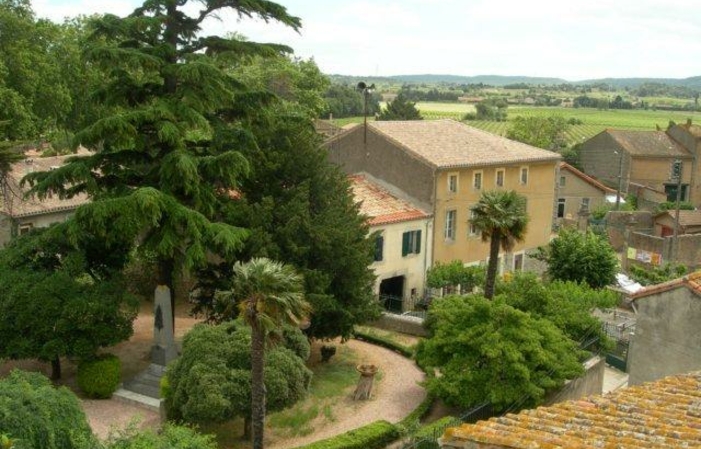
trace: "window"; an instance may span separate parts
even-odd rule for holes
[[[470,211],[469,231],[469,236],[474,236],[478,234],[477,228],[472,222],[472,221],[475,217],[475,212],[471,210]]]
[[[448,191],[451,193],[456,193],[458,190],[458,175],[456,174],[450,174],[448,177]]]
[[[524,185],[528,184],[528,167],[522,167],[520,171],[520,183]]]
[[[495,183],[497,187],[502,187],[504,186],[504,182],[505,172],[503,169],[498,169],[496,172],[495,179]]]
[[[589,208],[590,202],[590,198],[582,198],[582,200],[581,205],[588,210]]]
[[[451,210],[446,212],[445,231],[445,239],[454,240],[455,236],[456,212],[455,210]]]
[[[565,176],[561,176],[559,181],[559,185],[560,187],[564,187],[566,184],[566,178]]]
[[[374,260],[375,262],[382,261],[383,259],[384,236],[380,234],[376,236],[375,243],[374,256]]]
[[[565,211],[566,201],[564,198],[560,198],[559,200],[558,198],[557,211],[557,218],[563,218],[565,215]]]
[[[480,170],[479,172],[475,172],[473,175],[473,187],[478,190],[482,188],[482,174],[483,174]]]
[[[514,255],[513,264],[513,271],[522,271],[523,269],[523,258],[524,256],[521,252],[520,254],[516,254]]]
[[[23,235],[29,233],[33,228],[33,224],[31,223],[24,223],[19,226],[19,235]]]
[[[421,230],[417,230],[413,231],[408,231],[403,234],[402,245],[402,257],[406,256],[410,254],[419,254],[421,249]]]

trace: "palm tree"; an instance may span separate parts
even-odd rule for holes
[[[297,325],[307,317],[310,310],[309,304],[303,298],[303,281],[301,276],[297,274],[292,266],[265,258],[256,258],[246,263],[237,262],[233,268],[234,274],[231,291],[218,293],[219,298],[231,302],[235,302],[239,309],[239,315],[251,328],[251,367],[252,379],[251,390],[252,402],[251,425],[253,449],[263,449],[265,409],[264,361],[266,338],[270,332],[286,325]]]
[[[513,191],[485,191],[481,196],[478,202],[471,208],[472,216],[470,222],[481,234],[482,241],[490,240],[490,252],[484,291],[484,296],[489,299],[493,298],[497,269],[498,255],[501,248],[507,251],[511,250],[516,242],[524,241],[528,220],[526,209],[526,198]]]

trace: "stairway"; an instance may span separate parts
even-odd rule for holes
[[[131,379],[123,383],[122,387],[114,393],[114,397],[120,400],[145,406],[159,411],[161,402],[160,395],[160,380],[163,375],[165,370],[164,366],[151,363],[148,368]]]

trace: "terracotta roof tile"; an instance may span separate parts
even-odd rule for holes
[[[697,271],[686,276],[677,279],[654,285],[649,286],[639,290],[628,297],[633,300],[659,293],[683,287],[687,288],[696,294],[701,295],[701,271]]]
[[[0,211],[16,218],[39,215],[62,211],[72,210],[83,204],[90,202],[86,194],[80,194],[68,199],[61,199],[55,196],[50,197],[40,200],[34,196],[26,198],[23,197],[29,189],[29,186],[20,187],[21,180],[27,173],[38,171],[47,171],[64,164],[66,159],[76,155],[30,158],[13,165],[8,177],[8,197],[3,200],[0,206]],[[87,154],[85,151],[77,154]]]
[[[556,161],[561,158],[558,154],[499,136],[471,127],[453,120],[421,120],[419,121],[378,121],[368,122],[368,129],[386,137],[431,165],[440,168],[495,165],[496,164],[529,163],[545,161]]]
[[[611,129],[608,129],[603,132],[607,133],[632,156],[666,157],[671,156],[686,158],[691,158],[692,156],[684,147],[676,142],[665,131],[642,131]]]
[[[375,225],[388,224],[427,218],[431,216],[405,200],[399,198],[382,187],[371,181],[366,176],[359,174],[348,176],[351,181],[351,186],[356,202],[360,203],[360,212],[368,217],[368,225]]]
[[[603,184],[590,176],[570,165],[565,162],[560,162],[560,169],[565,169],[589,184],[605,193],[611,194],[615,194],[616,190],[608,187]]]
[[[519,449],[541,448],[556,449],[612,448],[620,449],[637,448],[701,448],[701,372],[685,375],[671,376],[658,381],[622,389],[604,396],[593,396],[585,400],[569,401],[488,420],[447,429],[443,437],[443,443],[453,447],[473,447],[472,442],[488,444],[497,447]]]

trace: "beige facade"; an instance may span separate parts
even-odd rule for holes
[[[630,131],[607,129],[583,143],[580,153],[580,158],[584,172],[612,188],[617,188],[620,180],[621,190],[624,194],[635,192],[631,185],[643,186],[654,191],[666,192],[668,199],[675,199],[677,181],[673,174],[673,168],[676,160],[682,161],[682,200],[691,199],[691,191],[697,191],[696,187],[690,189],[690,185],[698,182],[700,178],[694,176],[695,166],[695,159],[690,150],[685,147],[671,131]]]
[[[476,203],[483,191],[494,189],[512,189],[526,197],[530,221],[525,241],[517,245],[511,254],[502,254],[502,270],[527,269],[532,261],[525,256],[529,251],[548,243],[552,230],[555,199],[556,172],[560,157],[555,153],[503,138],[451,120],[383,122],[368,122],[367,131],[360,125],[325,142],[331,161],[341,166],[347,174],[365,172],[405,192],[415,204],[433,214],[432,252],[429,256],[430,263],[460,260],[467,264],[486,262],[489,244],[481,241],[480,236],[471,234],[468,223],[470,207]]]
[[[514,190],[527,198],[527,211],[529,215],[528,231],[524,242],[517,243],[510,255],[502,254],[500,270],[512,271],[515,264],[522,269],[526,251],[548,243],[552,230],[556,160],[546,163],[524,164],[501,164],[473,169],[465,168],[458,170],[442,170],[437,173],[433,262],[448,262],[458,259],[468,264],[486,262],[489,254],[489,243],[481,241],[481,236],[469,223],[471,207],[477,203],[483,191],[497,189]],[[448,188],[448,178],[456,173],[458,177],[458,192],[451,192]],[[525,184],[520,181],[524,170],[528,173]],[[502,177],[499,172],[503,173],[503,186],[497,186],[497,179]],[[481,178],[480,189],[475,186],[475,178]],[[449,223],[453,212],[454,222]]]
[[[556,219],[578,220],[578,215],[584,203],[590,212],[602,206],[607,202],[607,197],[611,201],[615,202],[616,190],[610,188],[593,179],[570,165],[565,163],[561,163],[557,181],[557,202],[555,212]]]

